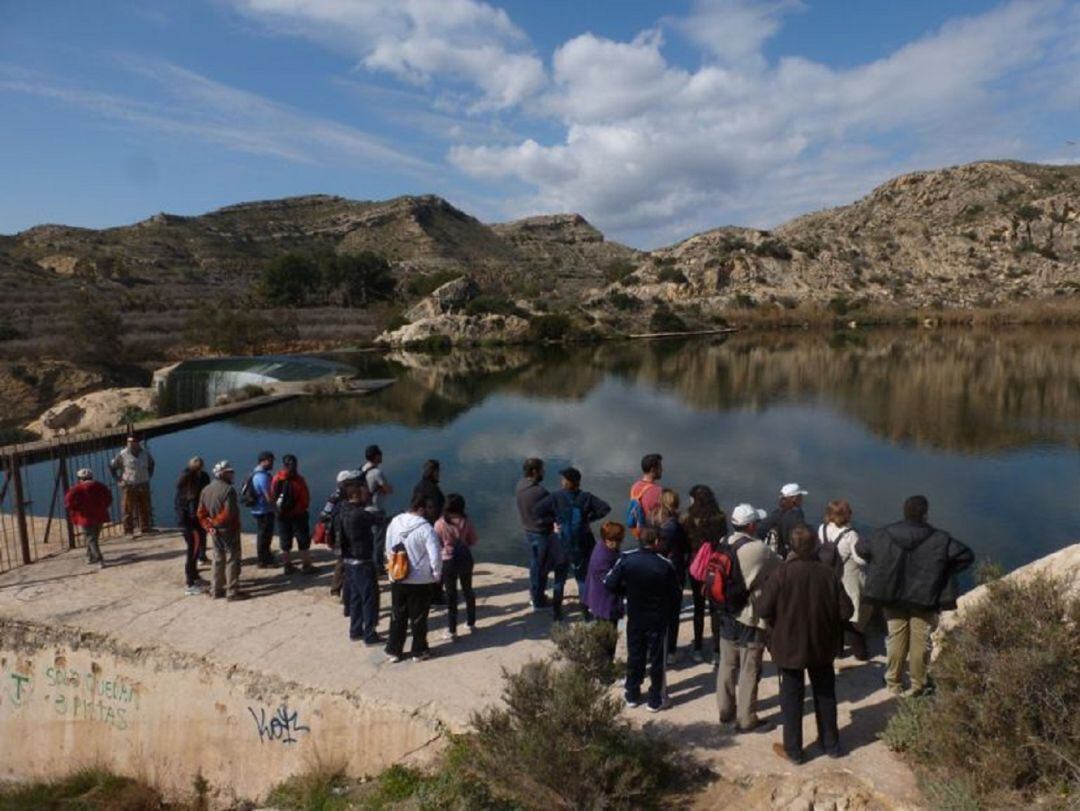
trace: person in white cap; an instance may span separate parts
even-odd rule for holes
[[[336,537],[334,519],[346,498],[346,487],[349,482],[357,482],[363,480],[363,474],[359,469],[340,470],[336,477],[335,487],[328,497],[320,513],[319,520],[328,546],[334,549],[339,548],[340,539]],[[330,596],[341,596],[348,612],[348,596],[343,593],[345,578],[344,564],[339,556],[335,561],[330,584]],[[316,535],[320,534],[320,528],[316,527]]]
[[[738,732],[749,732],[762,725],[755,708],[768,624],[755,612],[754,601],[771,575],[782,563],[780,557],[756,536],[759,525],[767,516],[764,511],[744,503],[736,506],[731,513],[732,534],[724,541],[735,553],[746,590],[746,602],[736,613],[718,612],[717,621],[719,634],[720,660],[717,675],[717,699],[720,724],[726,726],[734,725]]]
[[[787,557],[790,547],[791,532],[795,527],[806,523],[802,507],[804,497],[809,493],[797,483],[789,483],[782,486],[780,490],[778,507],[763,521],[759,524],[757,533],[782,559]]]
[[[239,582],[241,562],[240,516],[237,492],[233,486],[234,469],[226,459],[215,464],[213,470],[214,480],[204,488],[200,496],[197,514],[200,522],[207,532],[213,546],[212,585],[210,593],[213,598],[227,597],[229,601],[243,599],[247,596],[239,591]]]
[[[155,470],[155,462],[149,451],[142,447],[139,437],[132,435],[127,438],[125,447],[110,461],[110,469],[120,488],[122,495],[123,527],[127,535],[133,535],[137,522],[141,534],[153,533],[150,482]]]
[[[112,503],[112,495],[109,489],[103,484],[94,480],[93,472],[87,468],[82,468],[76,472],[77,484],[70,488],[65,495],[64,500],[70,521],[82,530],[87,545],[88,563],[105,566],[99,545],[99,535],[102,526],[109,522],[109,510]]]

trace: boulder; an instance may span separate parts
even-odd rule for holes
[[[443,284],[406,312],[405,316],[411,323],[422,319],[431,318],[461,310],[473,299],[479,294],[479,288],[471,278],[463,276]]]
[[[465,345],[486,342],[498,342],[513,343],[523,341],[529,332],[529,322],[519,316],[443,314],[430,317],[422,318],[393,331],[383,333],[377,338],[377,342],[394,346],[405,346],[439,337],[446,338],[452,345]]]
[[[64,434],[98,431],[125,425],[128,413],[137,412],[142,414],[151,413],[156,409],[156,390],[152,388],[115,388],[95,392],[76,399],[63,401],[46,410],[37,420],[27,425],[25,429],[46,438]]]

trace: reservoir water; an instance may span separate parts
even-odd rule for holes
[[[611,503],[616,521],[624,517],[627,489],[638,473],[641,455],[656,451],[665,457],[665,484],[684,494],[696,482],[709,484],[727,510],[742,500],[771,509],[781,484],[796,480],[810,491],[805,510],[816,526],[826,500],[843,497],[852,502],[860,529],[898,520],[904,497],[919,492],[929,496],[932,518],[979,553],[1012,568],[1080,539],[1080,333],[1075,330],[744,334],[708,339],[613,343],[587,347],[475,349],[440,355],[411,354],[333,356],[371,377],[397,377],[396,385],[372,396],[303,399],[151,441],[158,464],[153,500],[159,524],[170,524],[174,480],[187,457],[228,458],[238,467],[238,485],[261,449],[295,454],[320,506],[340,469],[360,466],[367,443],[383,447],[386,474],[397,489],[390,506],[403,508],[425,458],[441,459],[444,492],[462,492],[480,532],[480,559],[525,564],[526,556],[512,497],[523,459],[534,454],[547,460],[549,487],[558,487],[557,470],[570,463],[583,470],[585,487]]]

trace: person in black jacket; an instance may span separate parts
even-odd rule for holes
[[[927,523],[928,500],[917,494],[904,502],[904,520],[876,531],[871,537],[860,539],[855,548],[856,554],[868,563],[862,597],[867,603],[882,606],[888,627],[886,685],[894,695],[901,693],[903,663],[908,660],[911,693],[917,695],[927,688],[926,672],[931,633],[936,626],[940,610],[956,608],[956,575],[972,565],[975,556],[969,548],[946,532]]]
[[[381,641],[377,633],[378,611],[378,585],[376,572],[375,539],[376,517],[365,509],[369,498],[369,492],[361,480],[350,480],[344,484],[345,501],[333,517],[333,535],[337,538],[345,571],[346,585],[345,592],[348,600],[349,636],[352,641],[363,641],[365,645],[377,645]]]
[[[810,677],[819,744],[829,757],[839,757],[841,753],[837,724],[834,661],[842,645],[844,622],[852,616],[853,606],[833,568],[816,558],[817,543],[813,531],[803,525],[793,529],[790,537],[792,556],[770,576],[755,603],[756,612],[772,626],[769,649],[780,676],[780,699],[783,728],[783,743],[774,743],[773,748],[778,755],[794,763],[801,763],[803,759],[802,730],[806,672]]]
[[[196,515],[201,492],[210,482],[209,476],[203,468],[203,460],[199,457],[193,457],[178,478],[174,499],[174,507],[176,518],[186,545],[185,571],[186,591],[188,595],[202,594],[202,582],[198,573],[198,561],[208,562],[206,554],[206,533]]]
[[[432,522],[442,516],[445,504],[445,497],[439,485],[440,479],[440,464],[438,460],[430,459],[424,463],[421,478],[413,490],[413,497],[419,495],[430,500],[434,505],[435,513]]]
[[[782,559],[786,558],[790,549],[791,534],[795,527],[805,524],[806,520],[802,509],[803,499],[809,493],[796,483],[790,483],[782,486],[777,508],[758,526],[758,537],[765,541]]]
[[[681,596],[675,567],[661,554],[659,534],[653,528],[641,528],[639,539],[640,548],[622,554],[604,580],[604,587],[616,595],[625,595],[627,602],[627,672],[625,686],[625,700],[628,707],[638,707],[642,702],[641,690],[647,663],[650,680],[647,707],[652,713],[661,710],[665,704],[665,652],[668,629],[673,612]]]

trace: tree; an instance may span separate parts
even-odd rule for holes
[[[353,255],[334,254],[323,258],[320,268],[322,286],[328,298],[346,307],[366,307],[372,302],[391,299],[397,286],[389,262],[378,254],[368,251]]]
[[[289,253],[277,258],[264,268],[261,275],[262,294],[269,304],[281,306],[303,306],[307,300],[317,292],[320,285],[320,273],[318,265],[311,259],[302,255]]]
[[[62,331],[61,336],[67,355],[78,361],[109,366],[121,364],[124,359],[124,336],[126,327],[120,311],[120,305],[102,294],[88,290],[81,290],[70,297],[67,308],[70,315],[66,332]]]

